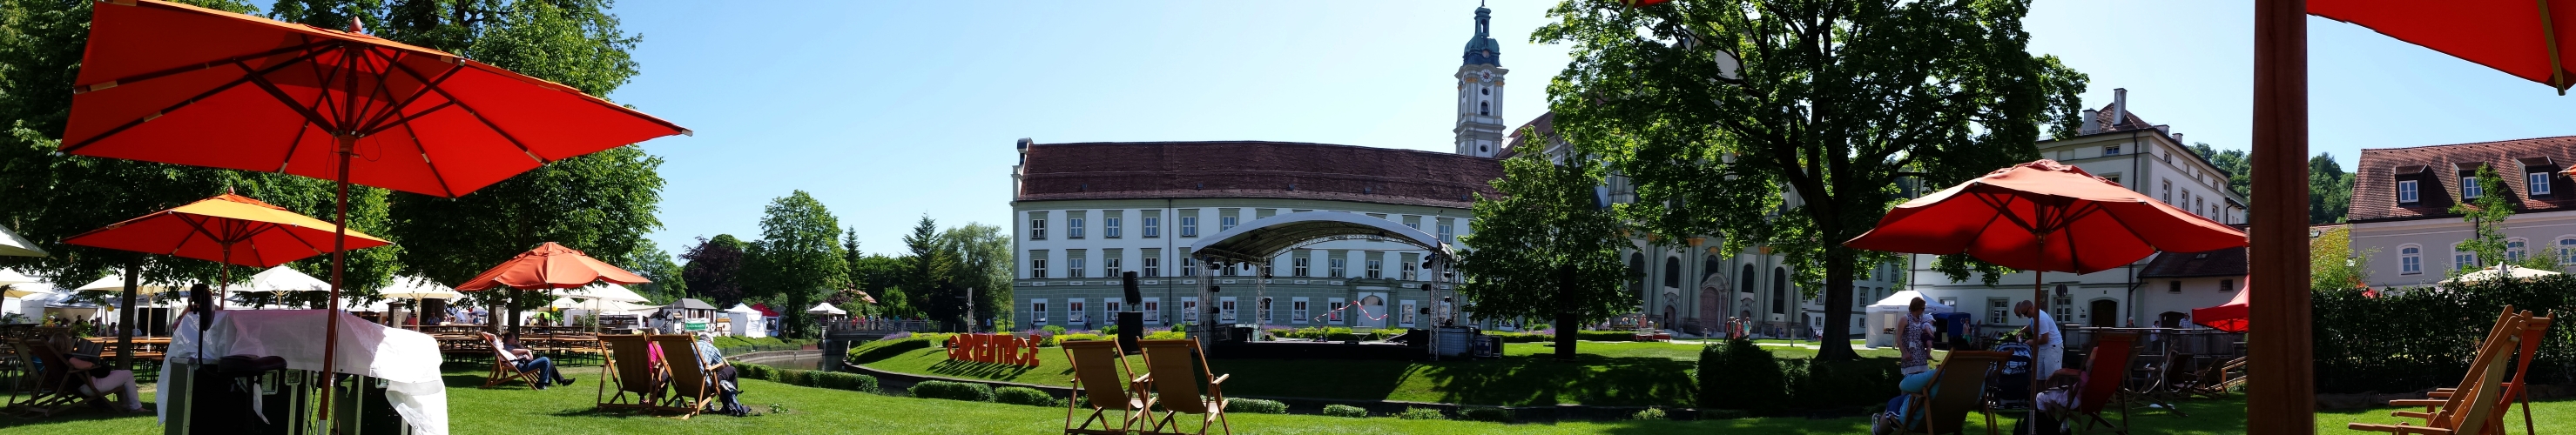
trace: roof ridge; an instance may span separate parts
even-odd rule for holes
[[[2461,147],[2466,146],[2491,145],[2559,139],[2576,140],[2576,135],[2565,135],[2563,136],[2556,136],[2498,140],[2488,141],[2431,145],[2423,145],[2407,147],[2377,148],[2364,148],[2359,151],[2366,153],[2376,151],[2401,151],[2420,150],[2428,148]]]

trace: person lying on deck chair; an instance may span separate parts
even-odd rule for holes
[[[562,376],[556,368],[550,358],[535,355],[527,348],[520,344],[518,336],[514,331],[503,334],[503,342],[506,350],[512,353],[516,361],[516,367],[520,372],[539,371],[537,383],[532,389],[545,390],[552,383],[570,386],[578,380]]]
[[[695,345],[701,357],[700,363],[717,379],[722,404],[724,408],[719,412],[739,417],[748,415],[748,409],[737,401],[740,391],[736,369],[724,360],[720,351],[712,342],[714,333],[700,332]]]
[[[75,375],[85,381],[80,393],[93,398],[100,398],[112,393],[118,396],[117,404],[125,411],[134,413],[147,412],[141,405],[138,389],[132,372],[128,370],[113,370],[99,362],[97,355],[85,354],[68,354],[64,356],[69,367],[77,373]]]

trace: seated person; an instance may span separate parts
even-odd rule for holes
[[[2080,382],[2083,372],[2076,369],[2059,369],[2051,375],[2046,383],[2042,384],[2044,389],[2037,397],[2036,401],[2041,411],[2062,417],[2081,405],[2076,397],[2075,388]]]
[[[545,390],[553,383],[569,386],[578,380],[560,375],[549,358],[542,356],[536,356],[527,348],[521,345],[515,332],[504,334],[501,345],[513,355],[516,369],[523,373],[536,371],[538,375],[534,389]]]
[[[139,391],[133,378],[133,373],[128,370],[112,370],[99,362],[97,356],[88,354],[69,354],[65,357],[69,367],[75,371],[75,376],[85,381],[80,393],[91,398],[102,398],[110,393],[118,396],[117,404],[126,412],[147,412],[141,405]]]
[[[724,360],[719,350],[712,342],[714,335],[710,333],[700,333],[695,345],[701,357],[700,362],[717,381],[723,407],[721,412],[736,416],[746,416],[749,410],[738,402],[739,388],[736,369]]]
[[[1909,304],[1908,313],[1896,328],[1896,345],[1900,354],[1900,371],[1903,375],[1899,387],[1902,394],[1890,400],[1886,412],[1875,419],[1872,433],[1881,434],[1901,431],[1909,427],[1914,420],[1922,418],[1910,405],[1909,394],[1923,392],[1936,376],[1937,370],[1931,366],[1931,346],[1935,337],[1934,329],[1929,317],[1924,315],[1926,303],[1923,299],[1915,298]]]

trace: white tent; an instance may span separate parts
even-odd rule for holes
[[[0,227],[0,256],[28,256],[41,257],[48,256],[47,252],[38,247],[30,241],[5,227]]]
[[[570,298],[633,303],[645,303],[650,301],[622,285],[607,283],[598,283],[590,286],[564,291],[563,295]]]
[[[1956,308],[1941,303],[1914,290],[1904,290],[1892,294],[1866,307],[1864,311],[1866,345],[1872,347],[1887,347],[1894,346],[1896,337],[1894,330],[1908,311],[1911,301],[1918,298],[1925,299],[1925,315],[1954,312]]]
[[[805,312],[812,314],[835,315],[847,315],[846,311],[833,306],[828,303],[818,303],[818,305]]]
[[[726,318],[731,326],[729,332],[734,335],[749,337],[764,337],[768,335],[764,327],[767,323],[759,310],[751,308],[745,304],[737,304],[736,307],[724,310],[720,314]]]
[[[122,292],[124,288],[124,279],[117,275],[111,274],[90,283],[70,289],[74,292],[89,291],[103,291]],[[186,287],[182,285],[149,282],[148,281],[139,283],[137,294],[154,294],[173,291],[185,291]]]
[[[26,283],[34,283],[41,282],[42,280],[11,270],[5,269],[0,269],[0,286],[5,286]]]
[[[8,285],[5,290],[0,290],[0,306],[0,314],[11,313],[19,313],[32,317],[42,314],[42,309],[47,299],[59,292],[49,284],[42,282],[24,282]]]
[[[2473,283],[2494,280],[2528,280],[2551,275],[2560,275],[2560,273],[2537,269],[2519,267],[2503,264],[2499,264],[2472,272],[2441,282],[2446,285],[2452,284]]]

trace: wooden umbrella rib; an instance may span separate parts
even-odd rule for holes
[[[2565,72],[2558,44],[2558,39],[2549,9],[2549,0],[2536,0],[2538,7],[2538,16],[2541,22],[2544,40],[2550,62],[2550,81],[2549,85],[2556,89],[2559,95],[2565,95],[2571,84],[2566,80]]]
[[[356,128],[369,135],[390,128],[391,124],[407,122],[419,116],[442,109],[444,105],[425,110],[418,114],[402,115],[402,112],[426,95],[443,85],[445,81],[463,68],[449,68],[435,78],[426,77],[409,67],[389,58],[387,71],[397,71],[423,82],[422,88],[409,97],[401,100],[386,112],[400,118],[389,123],[383,122],[367,122]],[[454,102],[451,96],[450,103]]]
[[[246,74],[245,77],[214,87],[206,91],[144,116],[127,122],[75,143],[65,145],[63,151],[75,153],[94,143],[150,121],[166,114],[173,112],[221,92],[232,89],[244,83],[253,81],[254,74]],[[248,71],[248,66],[236,62],[236,64]]]
[[[311,107],[295,99],[261,76],[265,73],[255,72],[247,75],[247,79],[293,110],[305,116],[309,122],[328,130],[336,128],[329,121]],[[248,66],[243,64],[242,68],[248,71]]]
[[[190,71],[209,69],[233,63],[302,50],[308,50],[328,42],[321,42],[285,47],[249,55],[237,56],[200,63],[164,69],[105,81],[92,84],[75,86],[74,93],[79,94],[148,81]]]
[[[383,112],[376,111],[378,102],[383,102],[387,111],[393,110],[404,102],[393,99],[393,91],[389,88],[386,71],[370,71],[371,75],[376,77],[375,86],[368,92],[371,97],[366,104],[354,107],[350,125],[352,131],[363,130],[369,119],[380,119]],[[363,57],[371,62],[380,61],[385,64],[384,70],[390,70],[394,60],[385,57],[376,50],[363,49],[359,52],[371,55]]]
[[[502,128],[461,99],[441,88],[432,87],[430,89],[444,97],[457,107],[464,110],[485,126],[501,136],[541,165],[549,162],[538,156],[520,140],[506,130]],[[398,68],[412,74],[417,74],[406,67],[397,66]]]
[[[445,197],[453,198],[459,196],[444,178],[444,174],[439,170],[436,162],[430,156],[425,145],[421,143],[417,132],[407,123],[399,124],[408,134],[416,151],[422,156],[423,163],[427,166],[432,177]]]

